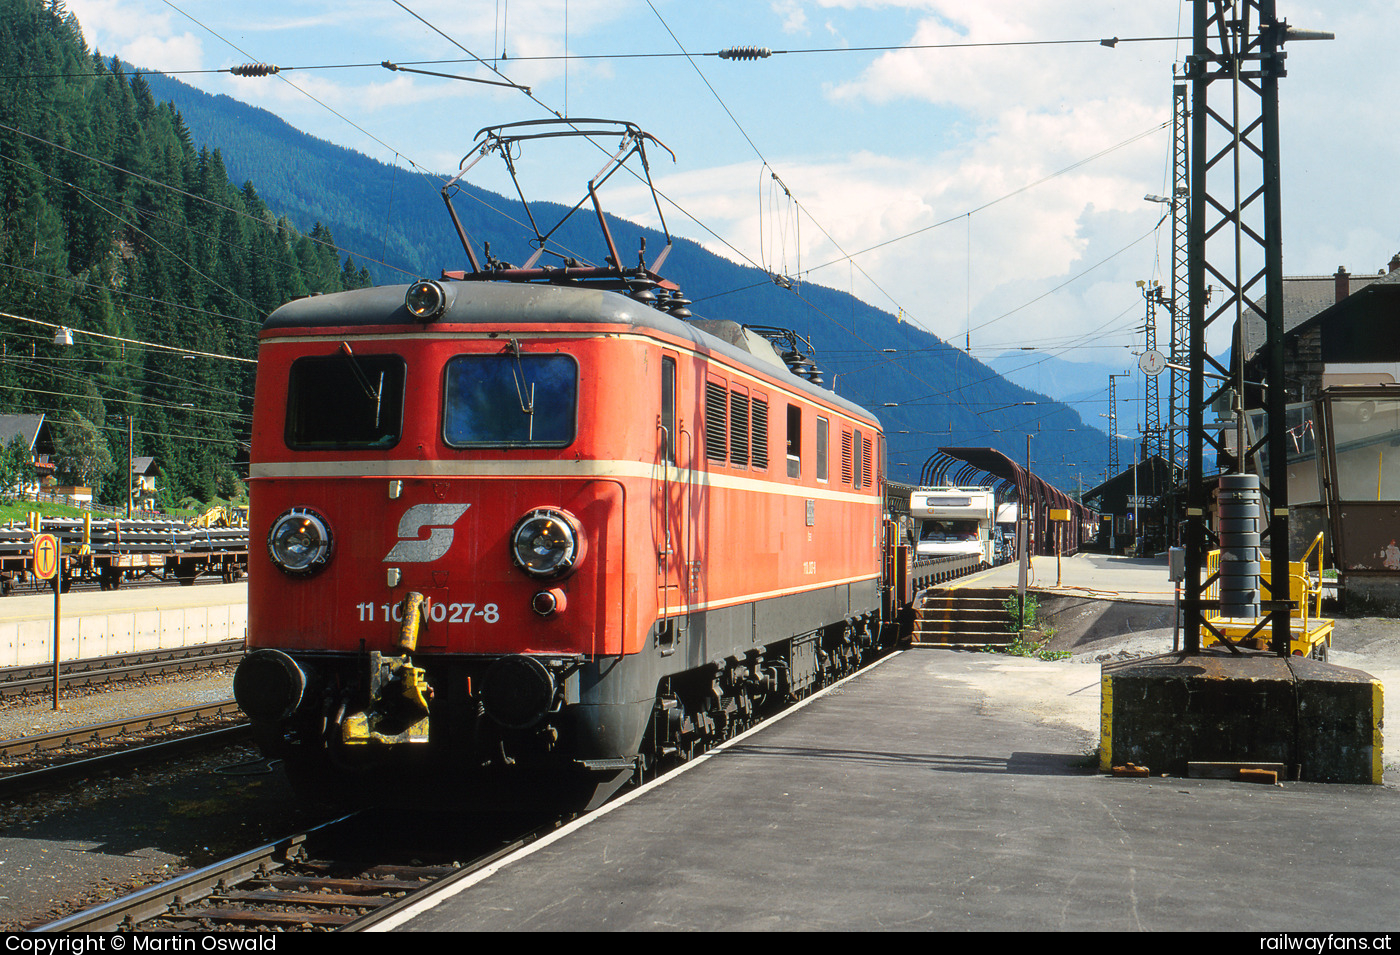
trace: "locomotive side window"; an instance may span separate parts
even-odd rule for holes
[[[661,422],[665,432],[663,437],[665,461],[674,465],[676,461],[676,411],[675,400],[676,378],[676,360],[669,357],[663,357],[662,362],[661,400],[662,407]]]
[[[868,447],[868,444],[863,444],[862,434],[857,429],[854,433],[854,445],[855,459],[853,473],[853,487],[858,488],[862,487],[862,475],[865,470],[865,458],[863,447]]]
[[[801,471],[801,407],[789,404],[787,408],[787,473],[790,478],[799,478]]]
[[[289,448],[299,450],[354,448],[389,448],[397,444],[401,435],[406,362],[398,355],[357,355],[344,344],[340,353],[328,356],[309,356],[295,360],[289,373],[284,440]]]
[[[816,447],[816,477],[819,482],[829,482],[828,465],[829,420],[819,416],[817,420]]]
[[[443,434],[447,444],[454,447],[563,447],[573,442],[575,436],[578,382],[577,365],[572,356],[561,354],[461,354],[450,359],[446,365]]]

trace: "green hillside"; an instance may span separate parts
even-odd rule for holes
[[[0,184],[0,330],[0,412],[43,412],[54,425],[60,481],[94,485],[101,500],[112,504],[125,493],[125,438],[130,417],[135,456],[153,455],[163,468],[161,489],[168,500],[236,493],[249,431],[257,331],[265,314],[289,297],[368,284],[369,275],[339,258],[331,232],[313,224],[301,230],[270,210],[252,184],[232,185],[220,154],[195,136],[174,107],[155,98],[146,80],[85,50],[77,22],[60,7],[31,0],[0,0]],[[73,329],[72,344],[61,344],[60,327]]]

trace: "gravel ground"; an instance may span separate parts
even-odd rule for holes
[[[232,679],[235,665],[228,665],[194,672],[175,673],[125,682],[118,686],[104,685],[64,688],[60,691],[59,709],[53,709],[51,694],[0,698],[0,738],[7,739],[54,732],[68,728],[111,722],[134,714],[155,713],[201,704],[213,703],[232,698]]]
[[[280,771],[264,762],[254,747],[245,745],[116,777],[106,777],[0,803],[0,932],[32,927],[167,878],[176,873],[282,837],[328,815],[326,807],[300,805]],[[0,701],[0,736],[11,738],[231,698],[232,666],[215,670],[148,678],[130,686],[64,690],[56,712],[49,697]],[[27,769],[22,760],[0,772]]]

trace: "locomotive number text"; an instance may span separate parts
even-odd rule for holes
[[[488,624],[498,623],[500,617],[498,605],[494,603],[479,604],[471,603],[446,603],[434,602],[427,605],[426,614],[429,621],[436,623],[469,623],[476,619]],[[398,603],[380,603],[366,602],[357,604],[356,608],[361,622],[387,621],[402,622],[402,605]]]

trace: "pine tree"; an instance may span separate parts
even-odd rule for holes
[[[212,495],[242,485],[232,463],[247,437],[254,377],[253,366],[144,346],[142,342],[247,358],[256,356],[256,331],[265,315],[293,296],[368,285],[368,272],[340,259],[330,230],[320,225],[304,236],[266,206],[253,183],[230,184],[220,152],[196,145],[183,118],[170,104],[157,102],[146,79],[117,60],[86,49],[77,20],[56,0],[0,0],[0,69],[9,79],[0,86],[0,126],[0,147],[0,310],[79,330],[74,346],[57,346],[43,326],[0,324],[0,413],[41,410],[60,423],[71,458],[105,465],[109,485],[125,487],[125,422],[131,418],[136,453],[156,456],[171,499]],[[117,463],[99,452],[120,434],[122,453]],[[100,466],[87,463],[82,478],[101,483]]]

